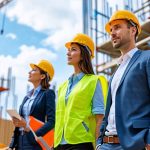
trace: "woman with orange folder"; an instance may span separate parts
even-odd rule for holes
[[[73,66],[74,72],[72,76],[59,87],[58,93],[58,97],[56,109],[56,122],[55,127],[54,146],[56,150],[94,150],[93,144],[99,135],[99,130],[103,116],[104,112],[103,94],[102,91],[98,76],[94,75],[94,73],[91,60],[94,56],[94,43],[92,39],[88,36],[79,32],[71,41],[66,43],[67,53],[67,58],[68,64]]]
[[[33,90],[30,91],[25,97],[20,107],[19,113],[22,118],[21,120],[14,118],[12,119],[15,127],[14,133],[11,142],[9,146],[9,149],[22,150],[42,150],[41,146],[39,145],[29,127],[29,125],[31,126],[29,118],[29,116],[31,116],[42,122],[44,122],[43,126],[42,126],[35,131],[35,133],[37,137],[41,136],[42,137],[48,133],[48,132],[54,128],[55,120],[55,94],[53,90],[49,89],[49,80],[50,82],[53,78],[54,74],[54,69],[52,65],[49,61],[45,60],[41,60],[38,64],[30,64],[30,67],[33,69],[29,72],[29,76],[28,81],[32,83],[33,85]]]

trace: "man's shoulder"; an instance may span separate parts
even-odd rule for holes
[[[141,51],[143,55],[150,55],[150,50],[139,50]]]
[[[142,58],[150,58],[150,50],[141,50],[140,49]]]

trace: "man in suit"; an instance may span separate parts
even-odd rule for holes
[[[134,14],[129,11],[123,10],[119,10],[113,14],[109,21],[105,27],[106,31],[110,34],[113,47],[121,51],[121,56],[119,59],[119,66],[110,81],[107,102],[106,110],[104,119],[100,129],[100,136],[97,142],[97,150],[150,150],[150,50],[145,51],[139,50],[136,46],[135,42],[141,30],[141,27],[138,20]]]

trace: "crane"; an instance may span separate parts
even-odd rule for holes
[[[12,1],[13,0],[0,0],[0,9],[4,6],[8,4],[8,3]]]
[[[13,0],[0,0],[0,9],[12,1]],[[5,9],[2,21],[2,28],[0,32],[1,36],[4,32],[4,28],[5,20],[6,9]]]

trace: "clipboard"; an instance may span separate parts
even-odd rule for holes
[[[21,120],[21,117],[15,109],[8,109],[6,110],[10,117],[13,118],[14,117],[20,120]]]
[[[54,145],[54,129],[53,129],[48,132],[42,137],[40,136],[39,138],[35,133],[36,129],[37,130],[44,125],[44,123],[37,119],[32,116],[29,116],[29,127],[35,138],[42,148],[42,150],[52,150],[52,148]]]

